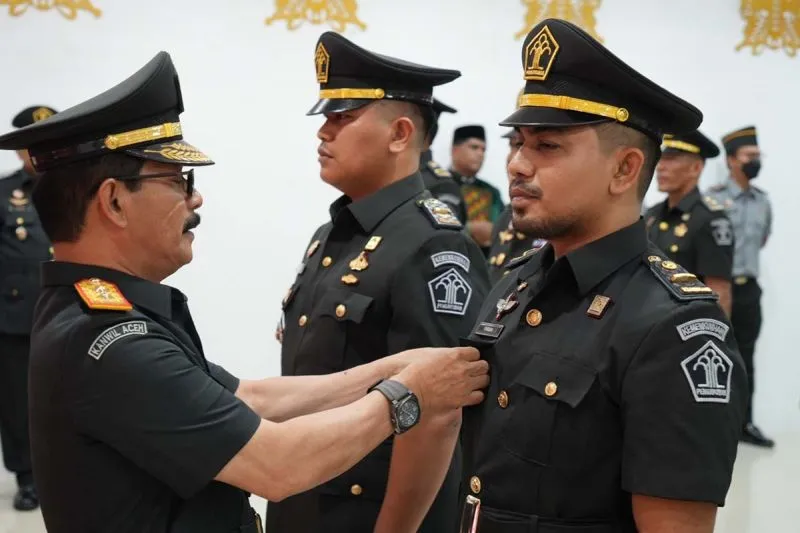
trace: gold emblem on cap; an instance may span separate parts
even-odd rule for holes
[[[102,11],[93,6],[90,0],[40,0],[36,1],[32,0],[1,0],[0,5],[9,5],[9,15],[16,17],[23,15],[29,7],[33,7],[39,11],[45,11],[55,9],[67,20],[75,20],[79,11],[86,11],[98,18],[102,15]]]
[[[351,0],[277,0],[275,13],[264,21],[267,26],[275,22],[285,21],[288,29],[292,31],[297,30],[305,22],[315,25],[326,24],[330,25],[335,32],[344,32],[349,23],[357,26],[362,30],[366,30],[366,25],[357,17],[358,1]]]
[[[163,158],[178,162],[193,163],[203,163],[212,162],[208,156],[191,145],[182,141],[178,141],[166,145],[162,145],[159,149],[147,149],[142,151],[146,153],[155,153],[161,155]]]
[[[43,120],[55,114],[49,109],[44,107],[40,107],[32,112],[32,118],[34,122],[38,122]]]
[[[330,59],[330,55],[323,43],[320,42],[316,49],[314,58],[315,62],[316,74],[317,81],[320,83],[327,83],[329,77]]]
[[[104,140],[104,144],[107,149],[113,150],[147,142],[152,142],[173,137],[177,137],[182,135],[182,125],[178,122],[151,126],[135,130],[108,135]]]
[[[525,61],[524,80],[542,81],[546,80],[560,47],[546,24],[531,40],[526,47],[525,52]]]

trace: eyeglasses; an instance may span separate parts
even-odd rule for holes
[[[135,181],[145,179],[168,178],[180,178],[179,184],[180,184],[187,197],[191,197],[194,192],[194,169],[186,171],[180,172],[159,173],[153,174],[131,175],[127,176],[113,176],[110,178],[120,181]]]

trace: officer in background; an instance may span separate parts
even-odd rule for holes
[[[28,414],[28,368],[33,311],[39,294],[39,267],[41,262],[52,259],[50,243],[42,228],[31,198],[35,180],[34,170],[26,150],[17,150],[18,155],[23,164],[22,168],[13,174],[0,180],[0,200],[5,204],[0,221],[0,284],[2,296],[0,300],[0,433],[5,467],[16,474],[18,490],[13,499],[14,508],[21,511],[37,509],[38,501],[31,466]],[[22,111],[12,121],[13,128],[21,128],[52,116],[57,111],[45,106],[33,106]]]
[[[313,234],[295,280],[283,300],[282,375],[319,374],[342,371],[402,349],[423,346],[457,346],[460,338],[467,334],[489,288],[485,259],[450,208],[426,191],[418,169],[420,154],[433,114],[433,88],[457,79],[461,72],[416,65],[365,50],[333,31],[320,36],[314,57],[321,98],[307,114],[323,114],[326,120],[319,130],[320,178],[344,194],[330,206],[330,220]],[[266,530],[272,533],[357,533],[418,531],[433,533],[452,531],[457,527],[458,486],[460,475],[459,451],[451,464],[457,436],[441,428],[442,438],[388,440],[352,469],[314,490],[268,505]],[[424,514],[442,485],[428,515]]]
[[[517,257],[530,250],[539,248],[545,244],[544,239],[536,239],[516,230],[513,225],[511,205],[509,203],[504,209],[494,225],[492,233],[492,243],[489,254],[489,265],[490,279],[493,284],[497,283],[507,271],[504,267],[508,261]],[[506,167],[511,160],[515,153],[522,145],[522,135],[514,128],[502,136],[509,140],[509,152],[506,159]]]
[[[490,364],[491,383],[484,404],[465,410],[462,440],[464,451],[465,519],[462,530],[483,533],[609,533],[643,531],[712,531],[718,506],[723,505],[730,482],[745,405],[745,372],[726,319],[712,290],[649,243],[640,207],[658,160],[663,132],[691,132],[702,122],[701,112],[633,70],[575,24],[549,18],[535,25],[523,43],[523,73],[527,82],[520,108],[500,124],[520,129],[524,141],[509,165],[511,201],[515,228],[549,240],[542,249],[507,265],[511,272],[494,287],[469,338]]]
[[[421,349],[395,355],[335,375],[241,380],[207,361],[184,294],[161,282],[192,260],[193,229],[199,226],[202,198],[194,187],[194,171],[183,168],[213,164],[207,156],[184,140],[179,116],[183,110],[179,79],[168,54],[161,52],[131,77],[106,92],[31,126],[0,136],[0,149],[27,149],[38,174],[34,197],[42,225],[55,248],[55,260],[42,264],[42,286],[31,334],[30,417],[33,466],[48,533],[104,532],[127,533],[262,533],[261,523],[247,500],[250,492],[276,501],[330,479],[362,458],[394,432],[417,433],[437,418],[457,427],[461,406],[481,402],[488,366],[474,349]],[[241,305],[240,296],[225,303],[230,306]],[[414,429],[422,414],[430,420]]]
[[[420,170],[426,189],[430,191],[433,197],[439,199],[450,207],[462,223],[466,223],[466,208],[461,193],[460,186],[450,172],[433,160],[431,146],[438,132],[438,119],[442,112],[454,113],[458,111],[435,98],[432,107],[434,116],[433,121],[426,136],[420,160]]]
[[[672,259],[697,276],[718,295],[720,305],[729,317],[731,313],[731,274],[733,262],[733,233],[730,221],[726,215],[723,206],[710,197],[703,197],[697,186],[706,161],[719,155],[719,148],[699,130],[682,135],[665,135],[662,147],[663,154],[656,168],[658,190],[668,195],[664,201],[650,208],[645,216],[649,239]]]
[[[451,153],[451,172],[460,184],[463,198],[466,205],[468,230],[474,240],[483,250],[486,255],[491,245],[491,234],[493,225],[504,208],[504,203],[499,190],[485,180],[480,179],[477,175],[483,165],[486,149],[486,140],[485,129],[479,125],[467,125],[457,128],[454,132]]]
[[[760,272],[759,259],[760,251],[766,244],[771,233],[773,215],[770,201],[766,192],[751,183],[759,175],[761,168],[761,153],[758,144],[756,127],[749,126],[730,133],[723,138],[726,160],[730,173],[729,179],[724,183],[711,188],[708,192],[711,197],[724,207],[733,225],[735,244],[733,261],[732,322],[736,339],[748,372],[750,390],[747,414],[742,434],[742,441],[762,447],[772,448],[775,442],[764,435],[753,422],[753,397],[755,380],[754,365],[754,354],[762,323],[761,297],[762,289],[758,281]]]

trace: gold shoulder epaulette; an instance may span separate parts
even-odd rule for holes
[[[426,214],[431,221],[438,227],[457,229],[463,228],[463,225],[447,204],[438,199],[430,197],[424,198],[417,199],[417,204]]]
[[[714,211],[721,211],[725,209],[723,205],[719,203],[716,199],[711,196],[703,196],[703,202],[709,210]]]
[[[89,309],[97,310],[128,311],[132,310],[133,306],[124,296],[116,284],[96,278],[82,280],[74,284],[76,290]]]
[[[436,162],[431,160],[432,161],[428,161],[427,165],[433,172],[437,177],[452,177],[452,174],[446,169],[442,167]]]
[[[661,257],[657,255],[648,255],[644,259],[657,279],[665,286],[674,297],[680,301],[699,300],[717,300],[718,296],[711,288],[705,285],[694,275],[673,261],[665,260]]]

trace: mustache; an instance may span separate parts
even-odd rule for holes
[[[541,199],[543,195],[542,189],[537,186],[530,183],[524,180],[518,179],[514,179],[509,186],[509,195],[511,195],[515,190],[523,192],[523,193],[532,197],[535,199]]]
[[[186,221],[184,225],[183,231],[184,233],[193,229],[199,226],[201,222],[201,216],[193,212]]]

